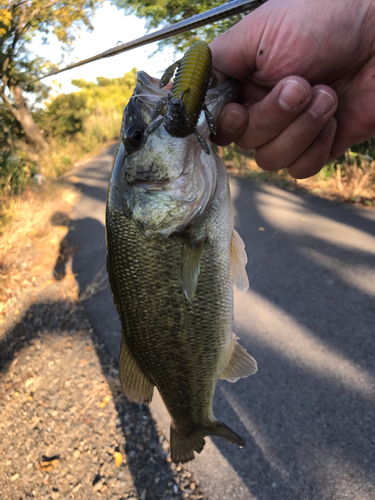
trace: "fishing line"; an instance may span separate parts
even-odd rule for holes
[[[122,102],[122,110],[124,110],[124,106],[130,99],[138,97],[146,97],[150,99],[160,100],[160,96],[157,96],[153,94],[136,94],[138,95],[133,95],[126,99]]]
[[[56,70],[34,80],[29,83],[34,83],[43,79],[103,58],[110,57],[131,50],[135,48],[186,32],[224,19],[237,14],[251,12],[263,4],[268,0],[230,0],[226,3],[218,7],[209,10],[203,13],[195,15],[190,18],[168,26],[152,33],[147,34],[135,40],[113,47],[106,51],[91,57],[69,65],[62,69]]]

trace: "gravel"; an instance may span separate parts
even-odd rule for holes
[[[101,498],[139,500],[205,499],[198,485],[184,468],[171,463],[168,442],[163,436],[151,416],[147,406],[129,403],[121,391],[116,363],[92,329],[83,304],[75,300],[55,300],[51,299],[33,303],[14,327],[0,338],[0,498],[5,500],[36,499],[82,499]]]

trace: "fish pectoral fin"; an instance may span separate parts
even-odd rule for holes
[[[154,386],[142,371],[130,351],[124,337],[122,337],[120,352],[119,365],[120,379],[122,387],[128,399],[135,403],[148,404],[151,402],[153,396]]]
[[[248,260],[245,250],[245,245],[242,239],[238,233],[234,228],[233,230],[230,247],[231,265],[231,271],[232,277],[238,288],[238,289],[244,293],[248,290],[249,286],[249,282],[248,277],[246,271],[246,264]]]
[[[190,303],[194,301],[195,292],[197,287],[200,270],[201,259],[205,240],[204,236],[203,238],[196,240],[189,240],[185,242],[182,248],[181,261],[182,285],[187,299]]]
[[[233,333],[232,343],[231,350],[227,363],[222,374],[220,378],[225,379],[231,382],[236,382],[240,378],[244,378],[252,375],[257,372],[257,364],[254,358],[247,352],[245,348],[240,345],[236,340],[238,337]]]

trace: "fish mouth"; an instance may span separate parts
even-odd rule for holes
[[[134,177],[126,179],[127,183],[130,187],[137,186],[142,186],[150,189],[154,187],[156,188],[160,188],[164,187],[169,184],[172,180],[168,177],[162,178],[155,178],[155,173],[152,171],[148,172],[141,172],[137,173]]]
[[[163,190],[171,183],[170,179],[166,179],[165,181],[154,181],[149,179],[145,179],[145,180],[138,181],[131,184],[129,182],[129,185],[133,187],[134,186],[143,187],[144,189],[151,190]]]

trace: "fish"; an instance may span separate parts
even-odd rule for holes
[[[206,436],[217,436],[243,447],[245,440],[213,415],[212,404],[217,380],[224,379],[234,382],[257,372],[257,362],[238,342],[232,331],[233,311],[233,281],[245,293],[249,285],[245,267],[247,259],[243,241],[233,227],[233,216],[226,167],[209,142],[210,130],[202,111],[196,127],[210,149],[209,156],[202,150],[194,135],[176,139],[167,132],[163,124],[151,134],[146,133],[155,103],[168,92],[159,88],[159,80],[142,71],[137,74],[137,83],[123,116],[120,141],[114,161],[109,184],[106,209],[107,268],[115,305],[121,322],[122,336],[119,363],[120,381],[128,400],[138,403],[150,404],[156,386],[171,418],[170,436],[171,458],[174,463],[186,463],[203,450]],[[206,104],[215,119],[226,104],[235,99],[238,89],[237,80],[228,80],[207,93]]]
[[[182,59],[169,66],[160,79],[159,87],[163,89],[169,82],[177,68],[176,75],[170,92],[161,98],[159,102],[155,107],[151,116],[151,123],[148,129],[149,135],[163,123],[167,132],[174,137],[185,137],[194,133],[206,154],[210,154],[210,150],[206,142],[195,128],[202,110],[204,111],[208,125],[212,134],[216,135],[216,125],[213,117],[205,103],[205,99],[208,88],[214,88],[217,84],[217,79],[212,66],[212,53],[207,43],[203,41],[197,41],[187,50]],[[166,106],[167,108],[163,118],[156,120],[159,115],[163,113]]]

